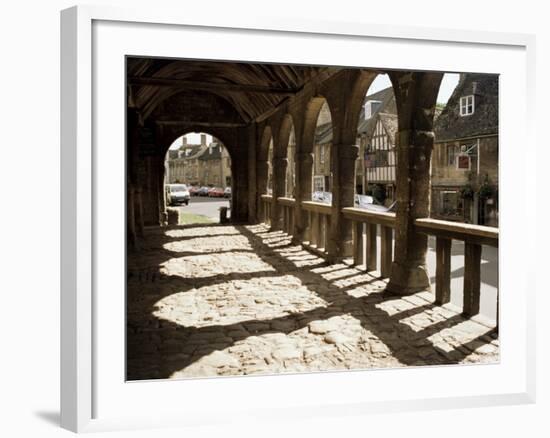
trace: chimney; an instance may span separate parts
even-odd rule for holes
[[[202,134],[200,135],[201,141],[201,146],[206,146],[206,138],[207,138],[206,134]]]
[[[188,137],[184,136],[182,138],[182,146],[186,146],[187,144],[187,138]]]
[[[475,81],[473,81],[472,84],[472,94],[477,94],[478,83]]]

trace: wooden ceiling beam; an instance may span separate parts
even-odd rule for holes
[[[247,126],[247,123],[225,122],[215,122],[193,121],[167,120],[157,120],[156,123],[161,125],[182,126],[191,126],[217,128],[238,128]]]
[[[248,84],[218,83],[186,80],[181,79],[135,76],[128,79],[129,85],[146,86],[169,87],[187,89],[191,89],[205,91],[234,91],[271,94],[289,95],[293,95],[300,91],[300,88],[286,88],[271,86]]]

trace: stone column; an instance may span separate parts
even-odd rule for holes
[[[232,176],[234,193],[232,193],[231,208],[231,222],[248,222],[248,162],[247,157],[244,153],[243,155],[232,161]]]
[[[142,195],[143,191],[141,186],[137,186],[135,193],[135,210],[134,214],[135,216],[136,230],[138,236],[143,237],[144,233],[143,207],[142,199]]]
[[[256,188],[257,210],[257,222],[264,222],[265,212],[265,208],[262,201],[261,196],[262,195],[267,193],[268,164],[267,160],[259,160],[256,164],[257,190]]]
[[[165,169],[164,164],[164,157],[159,155],[155,156],[155,165],[157,169],[156,194],[157,203],[158,209],[158,222],[160,226],[164,226],[168,224],[167,215],[165,198],[164,179],[164,173]]]
[[[313,163],[313,154],[310,152],[301,152],[295,154],[296,164],[296,168],[295,207],[295,217],[293,234],[296,241],[301,242],[305,240],[305,233],[308,227],[308,213],[301,208],[301,201],[311,201],[312,189]]]
[[[134,187],[129,181],[127,184],[127,236],[128,246],[135,248],[137,243],[135,221],[135,201],[134,196],[135,192]]]
[[[426,264],[427,242],[427,236],[416,232],[414,226],[415,219],[429,216],[430,198],[430,162],[434,136],[432,131],[408,130],[400,130],[397,140],[398,156],[396,181],[397,203],[395,238],[395,254],[392,266],[391,275],[387,290],[394,293],[404,295],[430,289],[430,282]]]
[[[274,157],[273,162],[273,201],[272,205],[271,230],[280,230],[283,228],[282,219],[282,210],[277,200],[278,197],[284,197],[286,185],[285,183],[286,177],[286,172],[288,161],[285,157]]]
[[[333,144],[331,150],[331,160],[333,176],[332,199],[332,212],[330,222],[330,230],[327,248],[329,262],[336,262],[341,260],[346,257],[351,256],[353,248],[352,226],[350,222],[344,218],[341,211],[343,207],[354,207],[356,161],[358,154],[358,146],[354,144]]]
[[[257,223],[258,214],[257,205],[257,200],[258,196],[257,189],[257,161],[255,135],[255,129],[250,129],[247,134],[248,166],[248,223]]]

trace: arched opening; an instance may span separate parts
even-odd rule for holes
[[[266,193],[272,196],[273,192],[273,168],[274,148],[273,137],[271,136],[268,144],[267,155],[267,186]]]
[[[286,154],[287,158],[286,179],[286,188],[285,192],[287,197],[295,198],[296,180],[296,140],[294,127],[295,126],[291,125],[287,148],[287,152]]]
[[[316,121],[313,145],[312,200],[314,201],[331,204],[332,200],[332,178],[331,159],[333,130],[331,113],[327,102],[323,97],[323,103],[319,111]]]
[[[398,120],[395,96],[391,82],[387,74],[379,74],[370,85],[364,98],[357,126],[357,143],[359,150],[356,162],[355,205],[361,208],[369,208],[373,205],[389,207],[395,203],[396,197],[396,181]]]
[[[220,221],[220,208],[229,209],[232,192],[231,158],[229,152],[223,143],[217,138],[205,132],[191,132],[178,137],[169,147],[165,157],[164,166],[165,171],[164,180],[165,189],[164,194],[165,204],[168,208],[168,220],[169,224],[214,223]]]

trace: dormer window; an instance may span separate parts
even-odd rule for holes
[[[468,95],[470,96],[465,96],[460,98],[460,116],[465,116],[472,115],[474,112],[474,95]]]
[[[375,114],[381,106],[382,102],[380,101],[374,100],[370,100],[366,102],[364,106],[364,110],[365,120],[367,120],[374,116]]]

